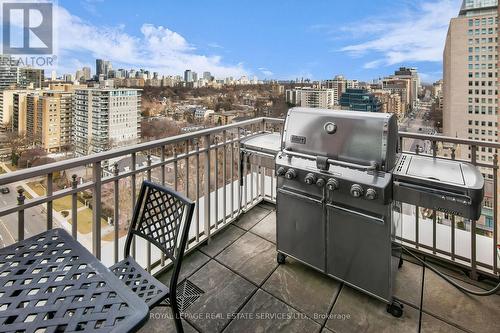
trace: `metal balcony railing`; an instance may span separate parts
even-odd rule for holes
[[[10,231],[13,235],[10,243],[32,236],[28,224],[36,223],[33,214],[43,215],[44,229],[62,226],[71,231],[72,235],[108,266],[121,259],[124,238],[142,179],[148,179],[169,186],[186,195],[196,202],[196,209],[190,232],[188,251],[205,241],[244,212],[264,199],[275,201],[273,171],[262,168],[258,170],[243,168],[243,176],[240,172],[240,154],[239,143],[242,139],[264,131],[280,131],[282,119],[257,118],[238,123],[180,135],[44,165],[0,175],[0,187],[8,185],[19,189],[16,203],[0,207],[0,219],[9,217],[16,225]],[[132,251],[138,261],[151,271],[157,271],[169,263],[138,237],[132,245]],[[91,211],[90,230],[85,230],[85,224],[90,224],[79,215],[82,210]],[[65,210],[69,216],[64,217],[54,208],[61,205],[61,200],[71,204]],[[33,182],[44,188],[44,193],[33,193]],[[60,178],[72,179],[61,186]],[[102,221],[102,217],[113,222],[111,226]],[[39,210],[27,212],[35,208]]]
[[[7,185],[20,189],[16,203],[0,206],[0,219],[9,217],[14,224],[11,243],[32,235],[28,224],[43,223],[42,229],[62,226],[106,264],[111,265],[122,257],[123,242],[141,181],[147,179],[170,186],[188,196],[197,203],[188,246],[189,252],[221,230],[244,212],[263,200],[274,202],[276,193],[274,171],[261,167],[241,167],[239,142],[244,138],[266,131],[281,131],[283,119],[258,118],[233,124],[194,132],[31,168],[0,175],[0,187]],[[498,241],[497,202],[498,183],[497,179],[498,165],[497,151],[500,147],[499,143],[400,132],[400,147],[404,151],[450,159],[458,159],[462,156],[492,178],[486,178],[487,187],[484,214],[480,221],[470,221],[438,212],[430,212],[419,207],[403,205],[401,241],[414,250],[469,270],[474,277],[479,273],[494,276],[498,274],[497,245]],[[132,249],[137,261],[150,271],[157,272],[170,264],[161,255],[140,239],[135,239]],[[29,184],[35,182],[44,185],[44,193],[33,193]],[[55,206],[61,206],[61,200],[66,200],[68,217],[62,216]],[[478,153],[484,151],[491,156],[491,161],[478,159]],[[83,211],[92,213],[90,222],[78,214]],[[61,179],[71,179],[61,186]],[[35,214],[42,215],[43,219],[35,219]],[[28,199],[24,189],[31,193]],[[103,219],[113,222],[108,225]]]

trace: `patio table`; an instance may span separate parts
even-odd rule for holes
[[[62,332],[66,331],[119,332],[133,332],[140,328],[147,319],[149,312],[147,305],[127,287],[94,256],[63,229],[53,229],[0,250],[0,332]]]

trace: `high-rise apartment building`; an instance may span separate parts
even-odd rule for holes
[[[42,69],[27,67],[19,67],[18,83],[19,87],[28,88],[38,89],[42,88],[43,83],[45,78],[44,75],[44,70]]]
[[[317,108],[333,108],[335,104],[336,89],[320,89],[305,87],[301,88],[297,88],[286,90],[286,102],[297,106]]]
[[[443,57],[443,131],[445,135],[455,137],[497,142],[498,138],[498,18],[498,0],[465,0],[462,4],[458,17],[452,18],[449,25]],[[493,161],[493,150],[484,148],[476,153],[478,161]],[[456,152],[459,158],[470,159],[471,153],[469,149],[463,148]],[[488,169],[482,169],[486,179],[492,179],[492,172]]]
[[[137,142],[140,136],[140,90],[135,89],[117,88],[86,88],[75,90],[73,102],[73,143],[76,155],[84,155],[101,152],[114,147]]]
[[[5,55],[0,55],[0,90],[6,89],[8,88],[12,88],[16,86],[19,80],[19,67],[17,66],[17,62],[13,60],[11,56]]]

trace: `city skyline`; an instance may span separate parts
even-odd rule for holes
[[[423,82],[432,82],[442,77],[442,55],[449,19],[457,14],[462,1],[456,0],[425,1],[392,3],[383,1],[374,4],[365,1],[332,5],[326,4],[313,4],[307,9],[296,10],[292,4],[285,15],[270,15],[284,9],[271,3],[265,11],[256,12],[261,6],[254,6],[244,11],[244,4],[224,5],[225,1],[218,1],[208,8],[191,3],[169,3],[170,11],[158,10],[165,7],[164,3],[152,2],[138,14],[132,4],[89,0],[77,2],[61,0],[56,9],[58,19],[56,33],[58,56],[57,74],[72,73],[85,66],[94,68],[96,58],[108,59],[115,68],[144,68],[165,75],[181,75],[186,68],[198,72],[210,71],[217,77],[256,76],[260,79],[292,80],[303,77],[318,80],[331,78],[336,74],[367,81],[385,76],[401,65],[418,68]],[[365,8],[363,16],[355,9],[360,6]],[[398,15],[386,16],[389,8]],[[271,26],[270,19],[275,21]]]

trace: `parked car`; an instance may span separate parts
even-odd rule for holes
[[[6,194],[10,193],[10,191],[8,187],[4,187],[0,189],[0,191],[2,194]]]

